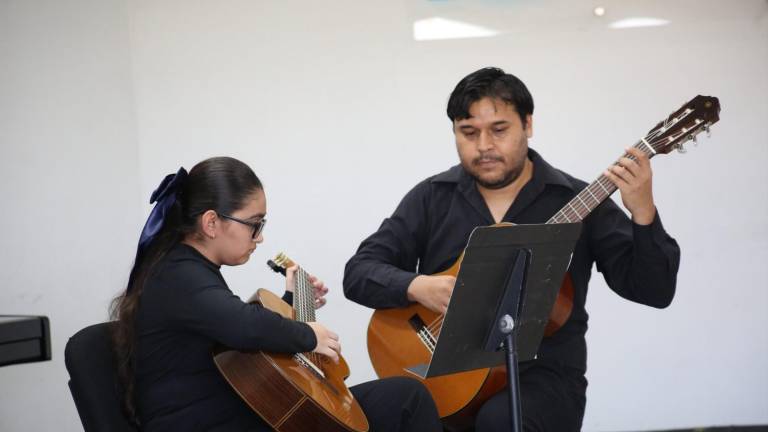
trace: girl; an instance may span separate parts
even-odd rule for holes
[[[316,352],[338,361],[340,346],[337,335],[317,322],[304,323],[284,318],[258,305],[244,303],[230,291],[220,272],[220,265],[243,265],[263,239],[262,231],[266,223],[266,199],[261,182],[246,164],[230,157],[217,157],[200,162],[188,173],[182,168],[174,175],[167,176],[152,196],[150,202],[157,202],[142,232],[135,262],[126,291],[115,300],[111,311],[116,323],[113,339],[120,378],[126,390],[126,411],[143,431],[270,431],[269,427],[233,391],[215,367],[211,353],[213,347],[220,344],[236,349],[289,353]],[[404,378],[392,378],[362,384],[349,388],[366,414],[372,431],[440,431],[441,427],[433,400],[420,382]],[[317,307],[322,306],[327,288],[313,276]],[[291,302],[295,267],[287,272],[285,300]]]

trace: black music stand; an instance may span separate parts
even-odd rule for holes
[[[482,368],[496,367],[506,362],[510,400],[510,414],[513,432],[522,431],[518,380],[517,361],[534,360],[581,229],[581,223],[564,224],[514,225],[475,228],[469,239],[446,315],[430,363],[426,365],[416,365],[407,369],[411,372],[425,378]]]

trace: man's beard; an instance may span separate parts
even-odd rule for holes
[[[481,155],[481,156],[473,160],[470,167],[464,167],[475,180],[477,184],[487,189],[500,189],[505,187],[517,180],[523,171],[525,164],[525,157],[521,158],[520,163],[505,172],[501,178],[491,181],[483,180],[474,168],[483,160],[493,160],[501,162],[505,162],[501,156]]]

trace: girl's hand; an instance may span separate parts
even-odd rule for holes
[[[328,289],[321,280],[314,276],[309,275],[309,281],[313,288],[315,301],[315,308],[318,309],[326,304],[326,299],[324,296],[328,293]],[[296,273],[298,269],[298,265],[295,265],[286,269],[286,291],[294,292],[296,280]]]

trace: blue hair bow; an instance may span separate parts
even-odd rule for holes
[[[141,233],[138,245],[137,256],[137,261],[146,250],[162,229],[166,216],[169,210],[175,202],[179,191],[180,191],[187,177],[187,172],[182,166],[176,174],[168,174],[150,197],[150,204],[157,202],[149,216]]]

